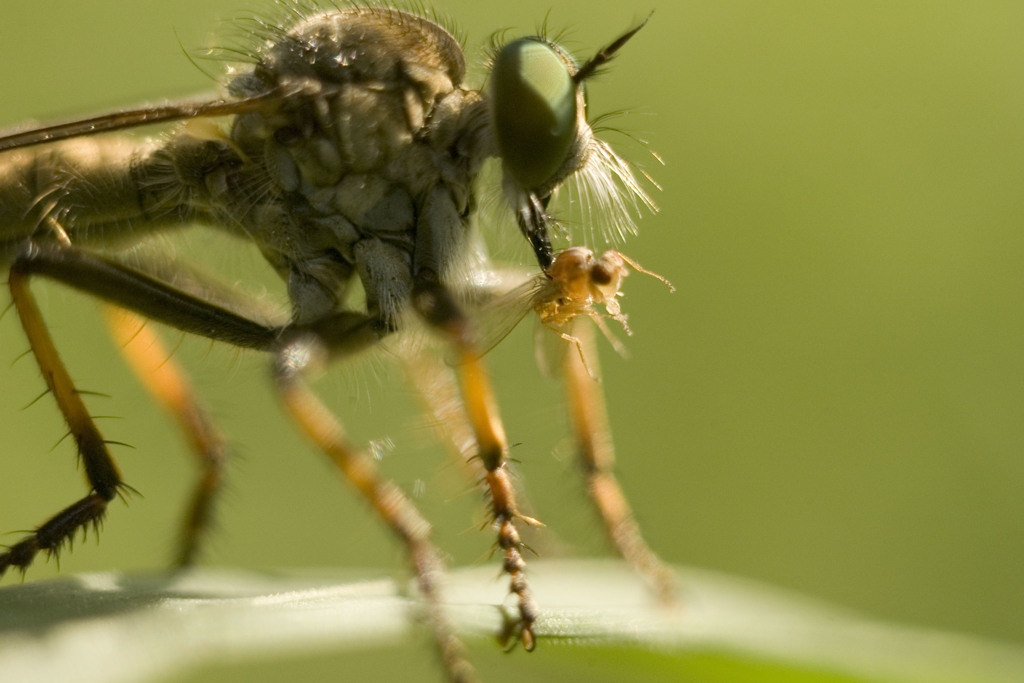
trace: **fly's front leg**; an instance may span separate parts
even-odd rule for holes
[[[274,376],[279,396],[287,413],[304,433],[325,453],[341,474],[371,506],[376,513],[404,544],[427,606],[426,619],[433,632],[436,646],[449,678],[453,682],[466,682],[476,680],[475,674],[464,653],[464,647],[456,636],[443,608],[440,585],[444,567],[430,537],[430,526],[409,498],[398,486],[380,473],[372,457],[349,441],[340,423],[309,388],[304,377],[306,372],[323,364],[328,357],[328,345],[315,334],[301,333],[285,343],[275,357]],[[354,325],[348,333],[342,324],[332,331],[332,336],[350,347],[357,346],[360,336],[370,343],[376,340],[374,329],[379,323],[366,317],[362,323],[353,316]]]
[[[53,343],[28,284],[29,276],[15,266],[9,274],[9,286],[13,302],[35,358],[49,390],[54,397],[73,437],[91,490],[88,495],[59,512],[24,539],[0,553],[0,576],[10,567],[16,567],[24,572],[39,552],[57,556],[64,544],[70,542],[79,529],[84,531],[91,525],[97,532],[109,502],[124,489],[120,473],[107,447],[107,443],[96,426],[71,379]]]
[[[191,564],[197,556],[202,535],[209,528],[213,515],[213,503],[223,483],[228,454],[228,448],[226,440],[196,396],[187,377],[165,348],[156,333],[146,321],[122,309],[107,305],[105,309],[108,328],[136,376],[146,389],[177,422],[187,438],[191,450],[196,455],[200,471],[191,500],[187,508],[175,561],[180,566]]]
[[[593,335],[588,325],[577,325],[574,331],[575,339],[579,346],[567,344],[564,352],[563,373],[572,428],[587,491],[604,525],[607,536],[615,549],[645,580],[663,603],[672,605],[677,599],[676,575],[650,548],[645,541],[628,502],[614,474],[614,448],[608,424],[607,414],[602,388],[594,373],[597,369],[597,356],[592,339]],[[584,362],[584,355],[591,360]]]
[[[484,481],[490,496],[493,522],[498,532],[498,546],[503,552],[503,571],[510,575],[510,591],[518,597],[519,619],[510,626],[506,639],[514,637],[521,641],[525,649],[532,650],[535,645],[533,625],[537,617],[537,607],[525,575],[524,547],[516,523],[520,521],[537,526],[538,521],[522,515],[517,511],[514,492],[507,468],[507,441],[492,389],[474,339],[470,324],[447,290],[428,274],[417,278],[412,296],[414,307],[424,320],[454,347],[458,360],[456,368],[463,399],[475,436],[479,459],[485,470]]]

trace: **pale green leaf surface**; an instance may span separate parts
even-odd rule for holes
[[[90,574],[0,588],[0,667],[4,680],[116,683],[167,679],[185,668],[223,662],[262,660],[346,649],[384,648],[406,640],[414,628],[418,604],[395,580],[347,571],[261,573],[207,569],[179,574]],[[658,607],[632,572],[615,562],[533,562],[530,575],[543,613],[537,629],[542,649],[559,642],[599,654],[607,648],[630,660],[631,670],[642,679],[647,666],[651,680],[661,680],[666,670],[697,673],[713,665],[718,680],[766,680],[760,662],[788,680],[915,681],[1024,681],[1024,650],[959,635],[882,623],[754,582],[691,568],[679,569],[683,600],[680,609]],[[480,637],[495,635],[501,628],[505,586],[488,566],[452,572],[446,592],[452,616],[474,651],[497,647]]]

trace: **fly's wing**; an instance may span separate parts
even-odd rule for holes
[[[466,302],[477,338],[477,347],[482,357],[504,340],[532,309],[537,295],[544,287],[545,276],[539,275],[528,277],[520,270],[507,269],[502,271],[488,271],[485,277],[487,283],[483,285],[478,284],[472,288],[472,298]],[[449,364],[455,364],[454,357],[445,357]]]
[[[185,203],[184,184],[162,149],[167,141],[123,135],[97,135],[140,126],[184,120],[188,122],[177,132],[179,139],[195,139],[191,146],[195,151],[207,148],[201,143],[215,137],[224,153],[210,153],[205,161],[235,162],[241,157],[211,118],[250,111],[280,98],[280,92],[244,99],[195,101],[143,107],[33,129],[0,132],[0,266],[12,260],[29,236],[41,241],[66,239],[82,247],[119,247],[134,243],[153,232],[209,219],[200,206]],[[196,163],[192,167],[211,168],[215,163]]]
[[[0,152],[8,151],[58,141],[137,127],[202,117],[226,116],[255,110],[287,95],[279,92],[269,92],[259,96],[236,100],[213,100],[172,103],[119,111],[88,118],[25,130],[0,132]]]

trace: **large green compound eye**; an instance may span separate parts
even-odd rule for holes
[[[495,137],[506,168],[524,189],[538,189],[552,179],[565,162],[576,136],[577,112],[576,86],[563,59],[550,45],[536,38],[522,38],[505,45],[495,58],[491,75],[492,103]]]

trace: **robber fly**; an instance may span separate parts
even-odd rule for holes
[[[452,349],[457,362],[447,371],[471,445],[466,452],[480,470],[503,563],[519,612],[508,626],[508,639],[532,650],[538,608],[528,587],[519,528],[536,521],[519,513],[507,466],[508,444],[472,323],[474,306],[493,295],[476,275],[484,267],[469,235],[476,202],[473,185],[485,159],[501,160],[503,194],[538,263],[542,282],[562,282],[550,233],[557,224],[548,207],[557,190],[569,183],[582,185],[594,202],[594,218],[620,234],[634,231],[634,209],[652,205],[631,168],[596,136],[587,119],[583,86],[641,27],[635,26],[579,65],[560,45],[540,35],[493,45],[487,85],[478,91],[463,85],[466,67],[462,46],[436,19],[376,4],[321,8],[280,1],[284,21],[250,20],[244,63],[228,72],[219,98],[136,109],[0,136],[0,258],[6,265],[12,302],[49,389],[66,420],[84,466],[90,491],[0,554],[0,571],[27,568],[39,552],[54,555],[79,532],[97,524],[126,484],[51,339],[28,284],[36,276],[58,281],[143,317],[218,341],[271,354],[275,389],[284,409],[401,540],[415,573],[438,650],[450,680],[473,680],[473,671],[441,607],[438,582],[443,567],[425,521],[405,493],[380,474],[372,457],[348,440],[339,422],[308,386],[312,371],[376,345],[417,319]],[[267,319],[255,305],[199,271],[120,251],[153,234],[192,224],[208,225],[255,244],[286,285],[290,311],[284,320]],[[610,439],[604,434],[603,405],[590,369],[581,371],[585,342],[575,337],[565,365],[572,421],[608,532],[619,549],[667,597],[672,578],[643,542],[611,473]],[[192,396],[185,376],[158,351],[125,351],[151,393],[177,416],[203,463],[178,560],[191,561],[222,478],[224,439]],[[600,296],[563,312],[559,325],[579,316],[594,317],[592,304],[614,301],[621,277]],[[146,140],[108,133],[143,125],[180,122],[161,138]],[[346,294],[356,280],[366,295],[361,307],[350,308]],[[113,323],[114,334],[125,340],[140,333],[131,323]],[[540,290],[534,300],[538,307],[558,288]]]

